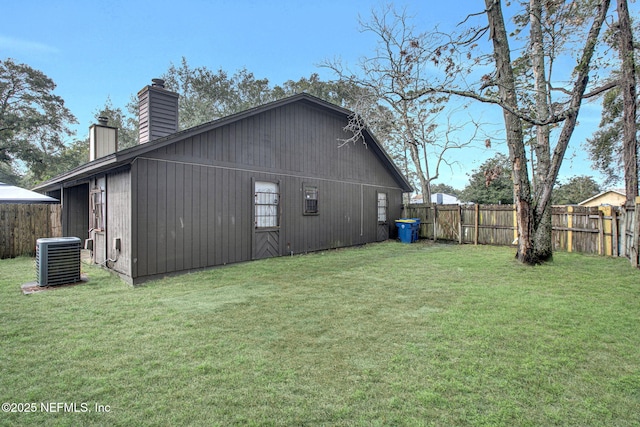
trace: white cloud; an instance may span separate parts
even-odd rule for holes
[[[0,50],[4,50],[16,53],[24,53],[28,54],[41,53],[55,53],[60,52],[58,48],[42,43],[19,39],[0,35]]]

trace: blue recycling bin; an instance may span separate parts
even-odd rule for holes
[[[420,218],[411,218],[414,222],[412,225],[412,233],[413,231],[412,237],[412,241],[416,243],[419,239],[419,233],[420,225],[421,221]]]
[[[401,219],[395,221],[396,225],[398,229],[398,237],[402,243],[413,243],[414,241],[415,225],[415,221],[412,219]]]

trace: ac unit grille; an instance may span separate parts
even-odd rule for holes
[[[81,239],[74,237],[64,237],[62,238],[43,238],[37,240],[36,253],[36,261],[37,281],[39,286],[46,286],[76,283],[80,281],[80,261]]]

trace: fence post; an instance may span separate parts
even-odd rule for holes
[[[612,208],[611,217],[612,243],[612,256],[617,257],[619,256],[619,237],[618,239],[619,233],[618,229],[617,210]]]
[[[611,256],[612,254],[612,226],[611,222],[612,214],[612,206],[599,206],[600,225],[601,229],[600,232],[602,244],[602,255]]]
[[[573,244],[573,230],[572,232],[573,224],[573,214],[574,210],[573,206],[567,206],[567,229],[568,227],[567,234],[567,252],[572,252]]]
[[[478,246],[479,232],[479,204],[475,204],[474,213],[474,245]]]
[[[433,210],[433,240],[434,242],[437,241],[437,204],[432,204]]]
[[[619,245],[620,243],[620,249],[619,256],[624,257],[628,257],[627,250],[627,219],[629,214],[627,210],[627,206],[626,204],[621,207],[620,219],[621,225],[620,240]]]
[[[458,204],[459,221],[459,225],[458,229],[459,233],[459,244],[462,245],[463,243],[463,228],[464,230],[463,223],[463,217],[462,206]]]
[[[635,197],[635,207],[633,220],[632,224],[633,228],[633,239],[631,247],[630,259],[633,266],[637,268],[638,266],[638,248],[640,237],[640,196]]]
[[[513,206],[513,230],[514,228],[513,237],[513,243],[511,244],[516,244],[518,239],[518,230],[517,213],[517,209],[515,204],[511,206]]]

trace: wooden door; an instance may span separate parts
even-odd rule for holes
[[[254,220],[253,259],[259,259],[280,256],[280,196],[278,183],[260,181],[256,181],[254,185]]]
[[[377,193],[377,241],[383,241],[389,239],[388,207],[388,199],[386,193]]]

